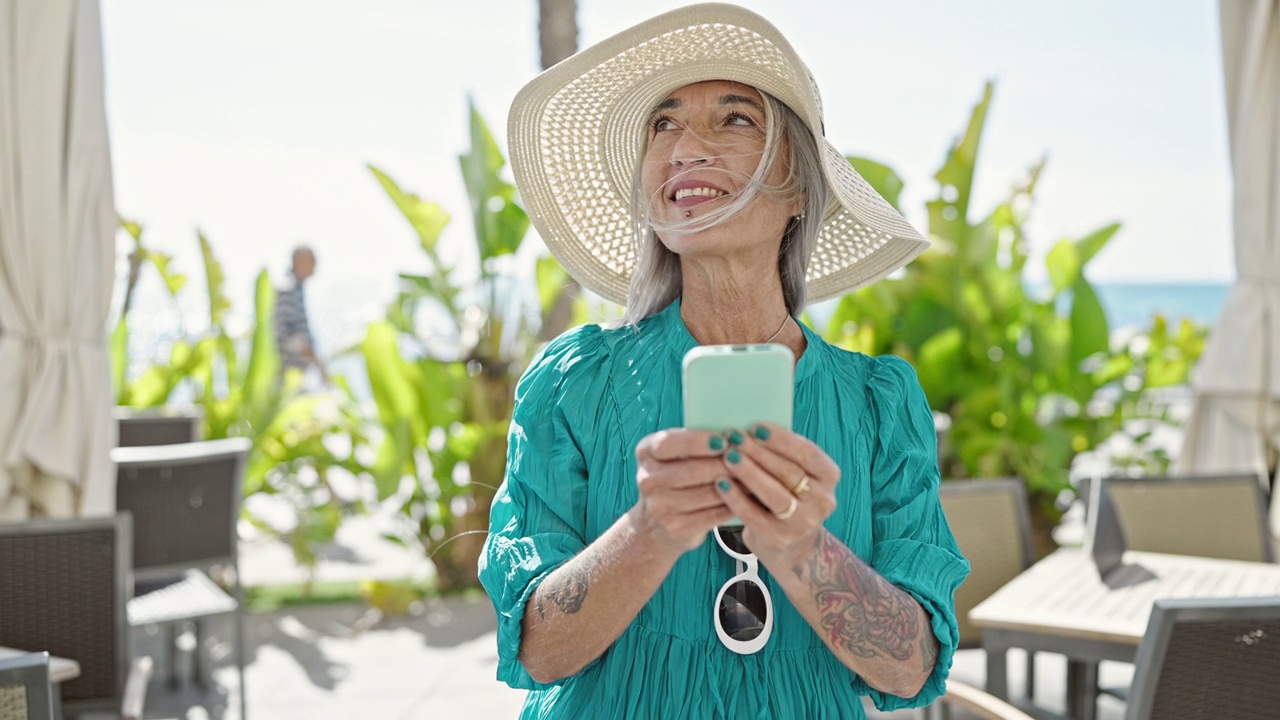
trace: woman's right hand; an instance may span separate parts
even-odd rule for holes
[[[640,499],[631,511],[636,517],[639,527],[652,533],[655,540],[682,553],[702,545],[709,531],[734,517],[716,488],[716,481],[726,475],[722,457],[728,445],[723,436],[710,432],[676,428],[657,432],[644,437],[637,446],[637,483]]]

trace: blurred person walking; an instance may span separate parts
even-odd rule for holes
[[[322,381],[327,382],[328,376],[327,369],[316,353],[314,337],[309,326],[304,287],[306,282],[314,273],[316,265],[315,252],[308,246],[299,244],[292,252],[290,274],[293,281],[291,286],[278,291],[275,312],[275,326],[282,376],[294,368],[305,374],[309,367],[314,366],[319,371]]]

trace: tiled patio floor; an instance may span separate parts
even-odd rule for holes
[[[401,720],[514,718],[518,713],[524,694],[495,681],[494,612],[486,599],[430,601],[414,616],[376,621],[361,604],[311,605],[248,615],[246,628],[249,636],[247,679],[249,716],[254,720]],[[136,650],[156,657],[158,671],[150,687],[146,717],[153,720],[238,720],[238,682],[228,643],[230,621],[212,622],[208,633],[217,639],[213,690],[207,694],[188,684],[173,692],[164,681],[164,653],[159,637],[139,632],[135,635]],[[339,546],[327,554],[320,567],[320,580],[337,580],[361,577],[403,577],[423,571],[422,561],[401,548],[377,540],[377,531],[356,524],[339,535]],[[246,542],[242,556],[243,573],[248,584],[298,580],[288,550],[265,541]],[[1041,655],[1037,673],[1037,700],[1050,708],[1060,708],[1064,692],[1065,663],[1060,657]],[[982,651],[961,651],[953,672],[959,678],[981,686],[984,676]],[[1103,699],[1099,720],[1120,720],[1124,706]],[[1023,686],[1019,658],[1011,655],[1012,686],[1016,692]],[[901,712],[885,715],[870,712],[870,717],[900,720],[918,717],[914,712]],[[1104,677],[1124,679],[1126,668],[1104,666]]]

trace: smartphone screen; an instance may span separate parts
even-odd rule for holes
[[[754,424],[765,421],[791,429],[792,420],[794,356],[789,348],[780,344],[756,344],[752,345],[716,345],[695,347],[686,354],[683,361],[684,427],[720,432],[732,429],[749,430]]]
[[[779,344],[699,346],[689,351],[683,359],[683,383],[684,427],[719,432],[737,429],[745,432],[758,422],[769,422],[788,429],[792,428],[794,356],[789,347]],[[733,518],[725,525],[741,525],[739,518]]]

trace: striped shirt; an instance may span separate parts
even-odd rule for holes
[[[315,346],[309,326],[303,285],[295,281],[294,286],[278,291],[275,312],[275,328],[282,369],[294,368],[305,369],[310,362],[303,353]]]

